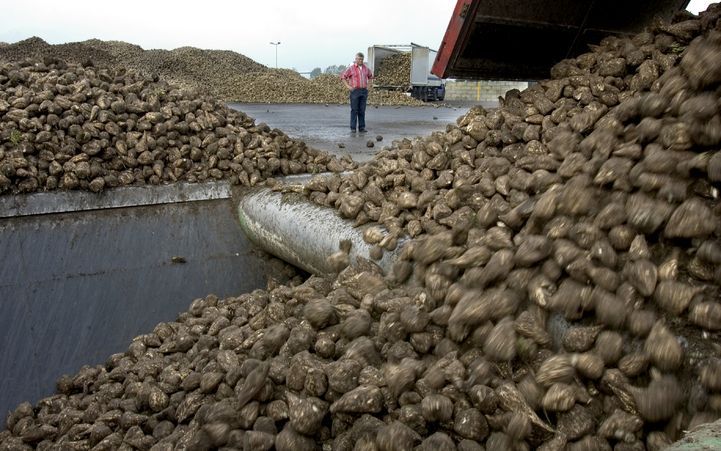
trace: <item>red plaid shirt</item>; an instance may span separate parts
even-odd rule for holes
[[[341,78],[348,81],[353,89],[363,88],[367,88],[368,84],[368,80],[373,79],[373,75],[370,69],[364,64],[361,66],[357,66],[354,62],[341,74]]]

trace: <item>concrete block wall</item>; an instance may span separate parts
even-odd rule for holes
[[[481,101],[486,102],[497,102],[499,96],[504,96],[506,92],[512,89],[518,89],[522,91],[528,87],[528,82],[508,81],[482,80],[478,81],[462,80],[448,80],[446,83],[446,89],[445,100]]]

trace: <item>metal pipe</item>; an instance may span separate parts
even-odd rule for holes
[[[329,275],[333,273],[333,269],[327,261],[328,257],[339,250],[340,240],[350,240],[352,244],[350,255],[351,264],[356,262],[358,257],[369,259],[371,246],[363,240],[364,227],[354,227],[351,221],[343,218],[333,209],[317,205],[298,193],[284,193],[272,191],[267,188],[251,188],[241,192],[238,207],[238,215],[241,227],[249,239],[261,249],[311,273],[319,275]],[[403,244],[400,240],[396,250],[392,252],[385,252],[383,258],[376,262],[387,273]]]

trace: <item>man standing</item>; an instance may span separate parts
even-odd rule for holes
[[[365,113],[368,94],[368,81],[374,78],[370,69],[364,63],[364,55],[360,52],[356,54],[354,63],[349,66],[341,75],[341,79],[346,87],[350,92],[351,115],[350,126],[352,132],[356,132],[356,124],[360,133],[365,133]]]

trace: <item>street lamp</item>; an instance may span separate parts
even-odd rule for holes
[[[278,45],[282,44],[281,43],[280,41],[276,42],[270,42],[270,44],[275,46],[275,65],[276,69],[278,68],[277,57]]]

